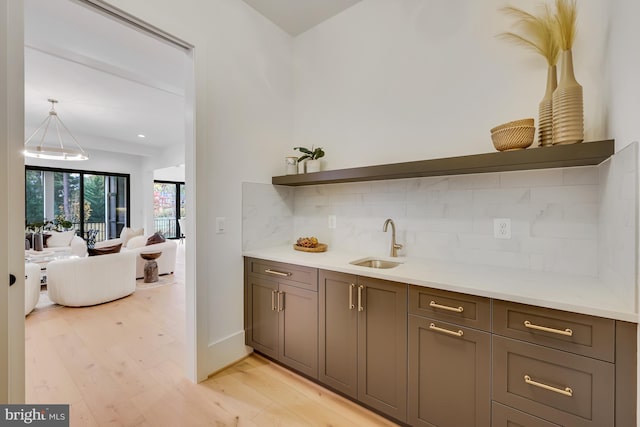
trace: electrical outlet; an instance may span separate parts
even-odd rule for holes
[[[336,229],[336,215],[329,215],[328,218],[328,228],[331,229]]]
[[[224,217],[216,217],[215,220],[215,226],[216,234],[224,234],[226,231],[226,218]]]
[[[501,239],[511,239],[511,220],[508,218],[494,218],[494,238]]]

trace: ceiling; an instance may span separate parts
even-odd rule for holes
[[[46,99],[53,98],[60,102],[55,107],[59,117],[89,155],[96,150],[146,156],[153,156],[170,147],[184,143],[184,124],[186,73],[184,68],[188,57],[182,49],[100,13],[78,0],[25,0],[25,136],[30,136],[47,116],[50,106]],[[299,34],[351,6],[361,0],[243,0],[292,35]]]
[[[184,143],[185,70],[186,56],[183,50],[103,15],[77,2],[66,0],[25,0],[25,133],[27,138],[47,116],[50,106],[46,99],[55,98],[60,102],[55,106],[59,117],[86,151],[98,150],[150,156],[167,147]]]
[[[242,0],[244,1],[291,35],[295,36],[311,28],[328,19],[361,1],[362,0]]]

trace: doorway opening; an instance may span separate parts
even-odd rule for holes
[[[148,235],[153,233],[153,171],[179,160],[188,171],[182,189],[184,195],[193,180],[195,163],[188,153],[193,153],[194,138],[193,121],[195,107],[192,46],[187,43],[118,10],[99,0],[25,0],[25,135],[33,128],[33,118],[42,118],[41,99],[55,95],[60,102],[58,109],[64,109],[66,122],[89,155],[90,160],[72,165],[77,174],[85,176],[77,181],[80,186],[97,175],[94,171],[110,171],[104,179],[117,178],[104,184],[120,188],[118,179],[127,176],[126,220],[115,215],[113,224],[105,219],[104,238],[117,237],[124,226],[145,227]],[[194,324],[186,321],[186,353],[183,366],[186,376],[195,382],[195,344]],[[28,159],[26,163],[27,168],[48,171],[66,168],[69,163],[52,163],[39,159]],[[185,272],[185,301],[194,295],[195,262],[186,262],[191,270]],[[79,215],[77,229],[82,234],[92,222],[91,217]],[[194,305],[186,301],[185,319],[195,319]],[[193,202],[184,197],[184,211],[192,210]],[[195,243],[186,252],[186,256],[195,258]],[[114,213],[124,212],[116,202]],[[78,195],[79,214],[84,206]],[[64,28],[64,31],[51,32],[49,28]],[[111,205],[105,204],[107,212]]]

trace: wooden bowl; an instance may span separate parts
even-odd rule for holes
[[[491,136],[494,146],[499,151],[506,151],[524,149],[530,146],[533,142],[535,135],[535,126],[514,126],[512,127],[505,128],[492,133]]]
[[[520,126],[534,126],[534,119],[532,118],[524,118],[526,119],[521,119],[508,122],[497,126],[491,129],[490,132],[493,133],[499,130],[500,130],[511,127]]]

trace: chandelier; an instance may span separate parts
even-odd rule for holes
[[[25,149],[23,153],[27,157],[54,160],[64,160],[75,161],[88,159],[88,155],[81,147],[75,138],[67,128],[59,117],[55,109],[55,105],[58,101],[51,98],[47,101],[51,103],[51,109],[48,115],[43,121],[38,128],[25,142]],[[52,123],[55,130],[56,138],[56,142],[45,142],[45,138]],[[77,148],[64,146],[62,134],[66,132]],[[43,131],[38,143],[38,138],[32,142],[32,140],[41,130]]]

